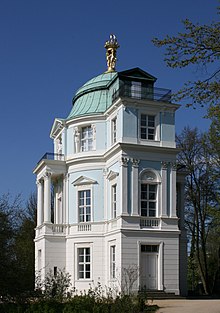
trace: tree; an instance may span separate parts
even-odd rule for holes
[[[216,168],[216,163],[213,159],[212,150],[208,135],[199,133],[197,129],[184,128],[183,132],[177,137],[177,145],[181,150],[178,156],[178,163],[185,166],[188,173],[186,180],[185,220],[190,242],[190,273],[194,278],[196,275],[196,269],[198,269],[197,275],[198,274],[202,282],[206,294],[210,294],[212,291],[214,278],[218,269],[217,263],[215,267],[212,261],[217,257],[216,252],[218,251],[220,240],[214,242],[215,247],[211,247],[210,242],[211,236],[217,235],[220,230],[216,227],[219,223],[219,179],[214,175]]]
[[[44,280],[42,282],[40,275],[37,278],[37,285],[36,287],[39,292],[42,292],[43,297],[47,299],[56,299],[61,301],[69,295],[67,294],[71,294],[72,290],[71,289],[71,275],[64,270],[66,269],[57,269],[55,273],[50,269],[49,269]]]
[[[0,248],[1,246],[0,253],[0,296],[4,296],[15,295],[17,291],[17,287],[15,283],[16,271],[15,239],[16,231],[18,225],[17,220],[17,216],[21,203],[20,196],[17,196],[12,200],[9,194],[3,194],[0,198]]]
[[[35,269],[34,265],[35,259],[34,243],[36,220],[36,214],[37,202],[36,193],[32,193],[26,203],[25,209],[21,211],[20,216],[20,226],[16,234],[15,239],[15,250],[17,265],[17,283],[19,287],[19,293],[29,292],[34,290],[35,278]]]
[[[220,56],[220,22],[213,22],[209,25],[201,25],[192,23],[189,19],[183,20],[183,25],[186,31],[175,36],[171,36],[167,35],[164,39],[153,38],[154,45],[158,47],[166,46],[165,61],[168,66],[172,68],[183,68],[191,65],[195,65],[201,69],[206,74],[204,79],[186,82],[183,88],[176,94],[175,99],[178,100],[191,98],[192,102],[187,106],[199,104],[202,105],[207,104],[211,107],[218,107],[220,103],[220,69],[218,63]],[[219,7],[216,13],[220,13]]]
[[[12,297],[17,296],[29,291],[34,290],[34,230],[36,223],[36,195],[32,194],[29,198],[25,208],[22,203],[21,195],[16,196],[13,200],[10,194],[5,194],[0,197],[0,274],[0,296]]]

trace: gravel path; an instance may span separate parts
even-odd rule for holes
[[[220,300],[190,300],[186,299],[188,300],[155,300],[154,299],[153,304],[157,304],[160,308],[157,312],[158,313],[208,313],[220,313]]]

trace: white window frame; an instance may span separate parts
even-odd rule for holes
[[[161,179],[158,172],[153,169],[144,169],[140,174],[139,196],[139,209],[140,207],[139,213],[141,217],[151,218],[158,217],[159,215],[159,204],[160,206],[159,199],[160,190],[159,186],[161,182]],[[150,199],[149,194],[148,192],[147,198],[148,199],[142,199],[142,185],[146,185],[147,187],[147,192],[149,191],[150,187],[148,186],[155,186],[156,188],[155,195],[155,199]],[[146,201],[147,203],[147,215],[142,215],[142,201]],[[151,215],[149,214],[150,208],[149,203],[153,202],[155,203],[155,215]]]
[[[77,279],[80,280],[91,280],[92,274],[92,270],[91,248],[90,246],[78,246],[77,249]],[[81,276],[80,273],[84,274],[82,276],[84,277],[79,277]],[[89,273],[89,277],[85,277],[87,276],[87,273]],[[80,266],[83,269],[81,270],[80,271]],[[87,254],[87,253],[89,249],[89,254]],[[82,260],[80,260],[80,257],[82,257]],[[88,267],[89,265],[89,269],[88,271]],[[89,259],[88,257],[89,255]]]
[[[110,279],[116,279],[116,245],[114,244],[115,245],[110,245]]]
[[[115,116],[111,121],[111,143],[114,144],[116,143],[117,139],[117,117]]]
[[[85,223],[89,223],[93,221],[93,216],[94,198],[94,192],[93,188],[94,184],[97,184],[97,181],[85,176],[81,176],[76,179],[76,180],[72,182],[73,186],[77,188],[75,189],[76,195],[76,202],[74,211],[77,211],[77,217],[78,223],[83,223],[83,222],[79,222],[79,191],[90,190],[91,206],[91,221],[89,222],[84,222]]]
[[[142,112],[140,116],[140,136],[141,140],[146,140],[155,141],[156,139],[156,115],[154,114],[150,114],[144,113]],[[144,127],[142,124],[142,116],[145,116],[146,125]],[[143,138],[142,135],[142,129],[145,129],[146,133],[146,138]],[[154,122],[154,126],[151,126],[150,120],[148,119],[153,118]],[[153,138],[150,137],[152,136]]]
[[[92,195],[91,188],[87,188],[87,186],[86,185],[84,189],[81,185],[81,188],[78,188],[78,219],[79,223],[90,223],[92,220]],[[89,191],[89,197],[90,201],[88,205],[87,202],[87,194]],[[83,203],[81,205],[80,203],[80,199],[83,199]],[[80,193],[84,194],[83,195],[83,198],[80,198]],[[87,213],[87,209],[89,208],[90,210],[89,215]],[[83,211],[82,215],[80,212],[81,211],[80,209],[84,210]],[[88,221],[87,219],[87,214],[89,217],[90,217]],[[83,216],[83,220],[81,220],[81,216]]]
[[[92,126],[93,125],[86,125],[82,127],[81,128],[80,145],[81,152],[85,152],[94,150],[94,130]]]
[[[115,183],[111,185],[111,205],[112,217],[114,220],[117,216],[117,184]]]
[[[142,181],[141,185],[141,200],[140,198],[141,206],[141,216],[144,217],[156,217],[157,215],[157,186],[156,184],[144,183]],[[142,198],[142,194],[144,193],[146,194],[146,198]],[[146,207],[142,207],[142,203],[146,203]],[[144,186],[146,186],[146,190],[143,191],[142,188]],[[143,211],[146,211],[146,214],[142,214]],[[154,207],[150,207],[153,203]],[[153,212],[154,212],[154,214],[150,213]],[[153,194],[153,198],[151,198],[152,196]],[[153,189],[155,190],[152,190]]]
[[[107,178],[109,182],[108,188],[109,192],[109,206],[110,206],[108,210],[109,210],[109,217],[113,219],[117,217],[117,204],[119,195],[118,192],[118,179],[119,173],[111,170],[110,171],[107,176]],[[114,204],[115,206],[116,211],[115,212],[116,214],[114,218],[113,201],[113,186],[116,186],[116,200]]]

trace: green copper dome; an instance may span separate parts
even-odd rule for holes
[[[110,93],[110,87],[115,81],[118,76],[118,72],[113,72],[109,73],[104,73],[98,76],[93,78],[86,83],[80,88],[78,90],[75,95],[73,99],[73,107],[68,117],[68,119],[85,115],[97,114],[105,112],[108,107],[112,104],[112,97],[113,89]]]

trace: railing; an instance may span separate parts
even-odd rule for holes
[[[155,228],[153,227],[158,228],[160,225],[160,219],[156,218],[141,218],[140,221],[140,227],[142,228],[146,228],[144,227],[149,228],[149,227],[151,228]]]
[[[64,233],[65,226],[61,224],[52,224],[52,232],[55,233]]]
[[[120,88],[113,94],[112,99],[114,102],[117,98],[122,97],[127,97],[137,99],[147,99],[155,101],[167,102],[171,103],[171,90],[167,89],[159,88],[151,87],[153,88],[142,87],[139,89],[134,90],[132,89],[132,85],[129,85],[125,84]]]
[[[78,231],[91,231],[91,224],[85,224],[87,223],[83,224],[78,224]]]
[[[50,160],[59,160],[63,161],[64,159],[64,154],[50,153],[46,152],[48,153],[45,153],[41,159],[39,160],[38,164],[43,160],[45,159]]]

